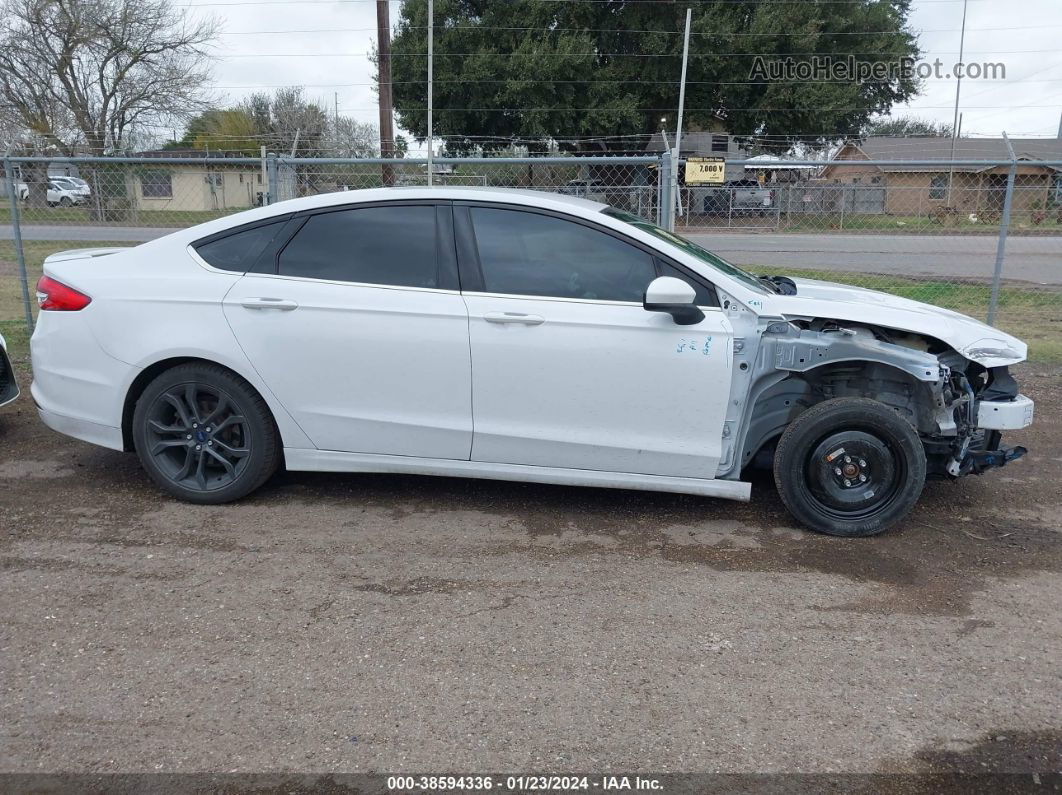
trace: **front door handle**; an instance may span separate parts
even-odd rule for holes
[[[259,310],[268,309],[284,311],[290,311],[298,308],[298,303],[294,301],[285,299],[266,297],[257,297],[253,298],[245,298],[240,301],[241,306],[248,309]]]
[[[484,320],[491,323],[514,324],[518,324],[531,326],[542,324],[545,319],[541,316],[522,313],[508,312],[489,312],[484,315]]]

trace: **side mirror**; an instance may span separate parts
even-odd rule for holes
[[[643,306],[646,311],[669,313],[677,325],[693,325],[703,320],[706,315],[695,305],[696,293],[693,287],[681,279],[665,276],[654,279],[648,286],[643,301]]]

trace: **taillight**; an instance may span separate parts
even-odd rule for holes
[[[36,285],[36,296],[40,310],[65,311],[77,311],[86,307],[92,301],[90,297],[47,276],[42,276]]]

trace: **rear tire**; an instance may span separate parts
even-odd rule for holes
[[[900,521],[910,512],[920,496],[926,476],[925,452],[915,428],[888,406],[868,398],[838,398],[819,403],[798,416],[781,436],[774,458],[774,477],[781,499],[793,516],[806,527],[830,535],[846,537],[863,537],[878,534]]]
[[[169,493],[185,501],[202,504],[218,504],[238,500],[260,487],[277,469],[281,454],[279,435],[270,411],[261,396],[244,379],[217,365],[205,363],[192,363],[177,366],[160,374],[144,390],[135,407],[132,426],[134,445],[143,467],[155,483]]]

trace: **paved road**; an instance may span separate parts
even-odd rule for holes
[[[951,235],[771,234],[693,233],[688,235],[694,241],[739,265],[774,265],[835,271],[862,272],[938,278],[992,279],[998,239],[993,236]],[[1007,240],[1004,279],[1062,286],[1062,237],[1012,237]]]
[[[735,233],[689,233],[691,239],[740,265],[774,265],[845,272],[864,272],[938,278],[990,279],[994,268],[997,238],[985,235],[893,235]],[[1062,237],[1012,237],[1008,240],[1004,279],[1062,286]],[[21,232],[26,240],[60,240],[142,242],[160,237],[174,230],[166,228],[34,225],[24,225]],[[0,239],[11,239],[12,229],[0,225]]]
[[[1062,530],[1062,378],[1023,367],[1017,375],[1038,406],[1036,426],[1009,439],[1030,446],[1030,457],[982,477],[927,484],[921,503],[905,526],[871,539],[832,539],[795,529],[767,480],[757,480],[749,505],[677,495],[436,478],[296,473],[280,476],[251,498],[227,507],[180,504],[159,494],[132,456],[75,442],[43,428],[26,397],[0,411],[0,771],[209,771],[555,772],[644,771],[1056,772],[1062,768]],[[903,793],[940,791],[940,780]]]
[[[22,224],[21,231],[23,239],[37,241],[98,241],[143,242],[155,239],[175,231],[173,228],[131,227],[87,225],[46,225]],[[9,240],[13,238],[13,229],[9,224],[0,225],[0,239]]]

